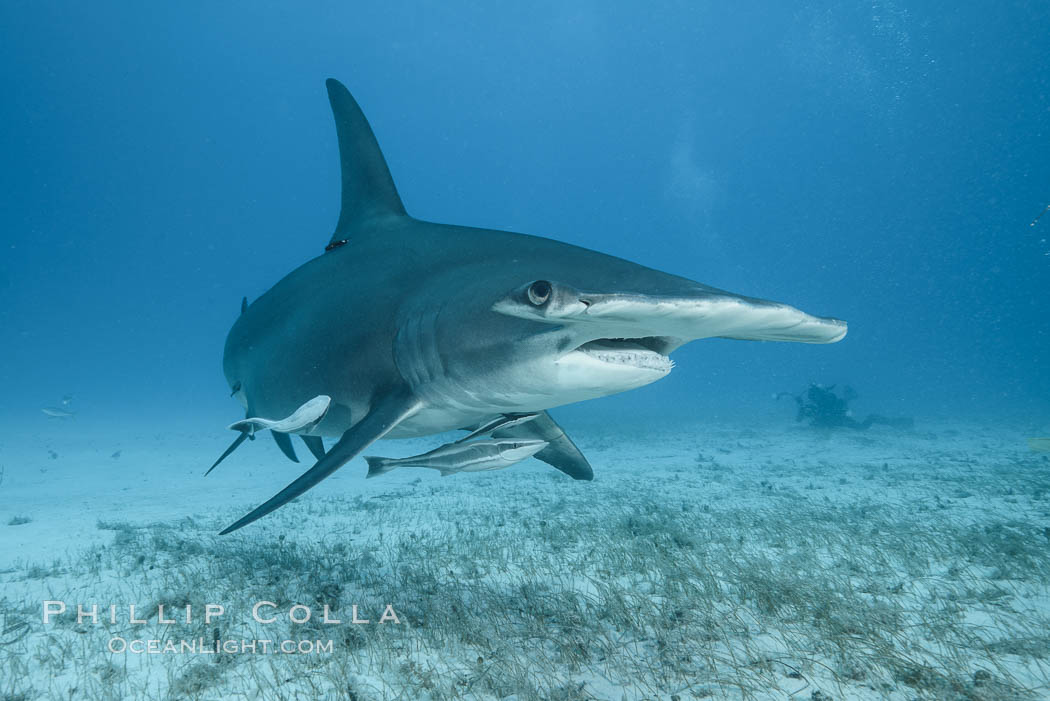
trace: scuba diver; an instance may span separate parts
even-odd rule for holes
[[[858,430],[865,430],[875,424],[885,425],[900,429],[911,429],[915,421],[909,417],[889,418],[874,414],[870,415],[863,421],[856,421],[847,405],[858,396],[850,386],[845,386],[841,396],[835,393],[835,385],[825,386],[813,383],[804,394],[796,395],[789,393],[780,393],[774,396],[778,400],[785,396],[794,398],[799,407],[795,421],[809,420],[812,427],[828,428],[843,427]]]

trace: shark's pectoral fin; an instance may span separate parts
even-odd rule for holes
[[[290,438],[289,434],[276,431],[270,431],[277,445],[287,458],[293,462],[298,463],[299,461]]]
[[[593,480],[593,470],[585,457],[560,426],[544,411],[534,418],[522,423],[498,429],[491,434],[496,438],[534,438],[547,441],[549,445],[536,453],[533,457],[549,464],[573,478],[579,480]]]
[[[324,457],[326,452],[322,437],[318,436],[300,435],[300,437],[313,455],[319,460]]]
[[[364,418],[345,432],[337,443],[310,469],[270,499],[222,531],[220,535],[228,534],[266,515],[307,491],[329,476],[373,442],[385,435],[400,422],[416,413],[421,408],[421,402],[406,389],[400,389],[379,398]]]

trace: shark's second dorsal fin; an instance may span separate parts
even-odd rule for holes
[[[340,217],[330,243],[338,245],[351,237],[361,224],[373,219],[407,215],[375,136],[362,111],[346,87],[339,81],[329,78],[326,84],[337,130],[342,180]]]

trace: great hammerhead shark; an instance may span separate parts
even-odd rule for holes
[[[277,422],[261,419],[232,425],[242,432],[223,458],[254,431],[247,426],[275,426],[286,430],[273,433],[283,451],[295,460],[289,433],[299,433],[318,461],[284,489],[221,532],[227,534],[266,515],[318,484],[378,439],[421,436],[481,425],[494,437],[546,442],[535,456],[578,480],[592,480],[593,472],[586,459],[545,410],[636,388],[663,378],[674,366],[668,354],[689,341],[712,337],[816,343],[835,343],[847,333],[845,321],[812,316],[784,304],[734,294],[594,251],[537,236],[426,222],[408,216],[370,125],[348,89],[331,78],[326,85],[337,128],[342,178],[341,213],[325,252],[297,268],[243,310],[225,340],[224,375],[249,416],[291,417]],[[327,453],[321,436],[338,438]]]

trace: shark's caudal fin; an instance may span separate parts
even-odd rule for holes
[[[393,216],[406,216],[405,210],[375,136],[362,111],[345,86],[335,79],[327,79],[326,84],[337,130],[342,180],[341,209],[339,219],[329,246],[336,246],[350,238],[363,224],[372,219]]]

